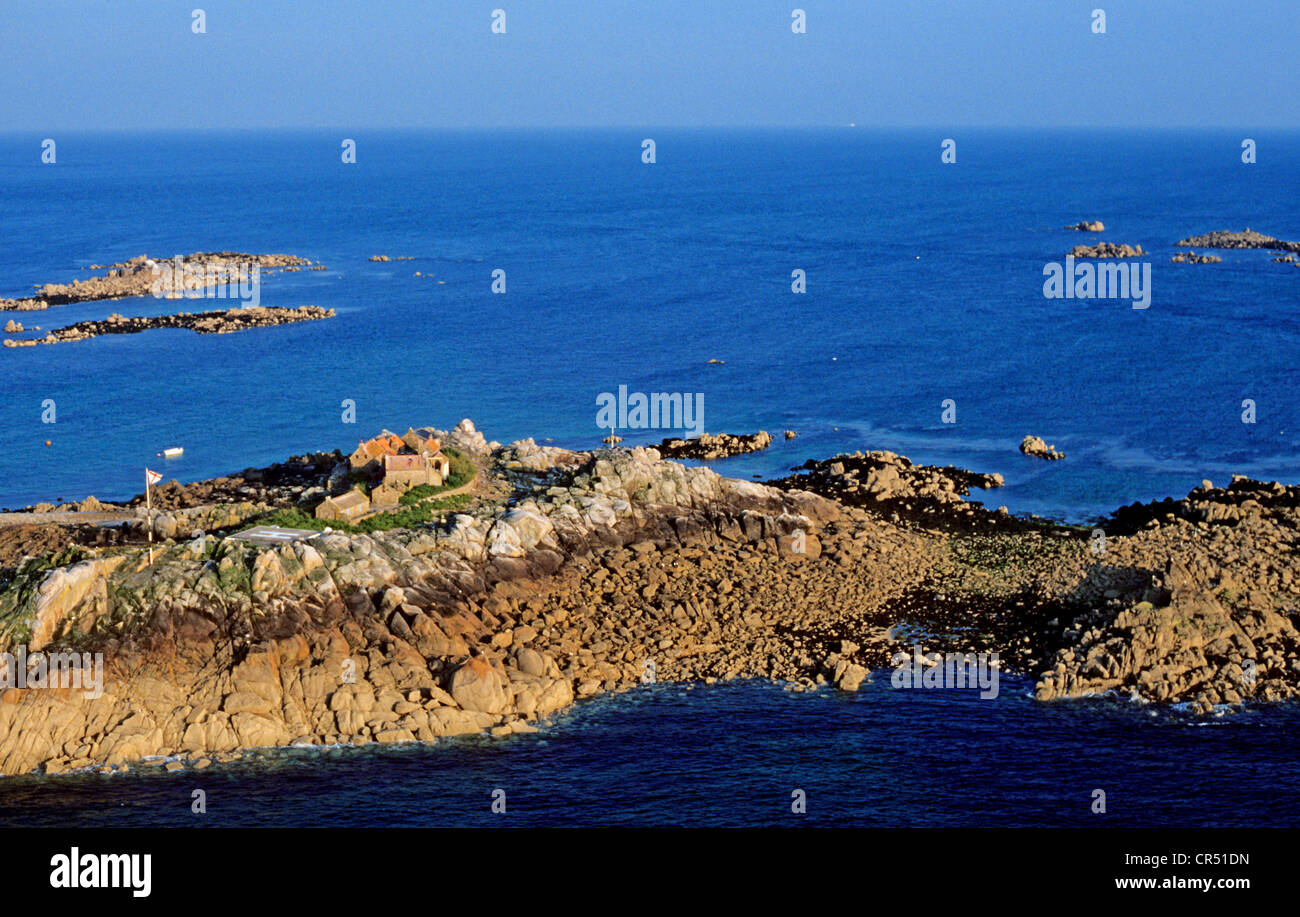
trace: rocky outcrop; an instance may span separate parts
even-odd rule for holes
[[[1227,488],[1215,488],[1208,480],[1182,500],[1128,506],[1116,512],[1106,526],[1108,537],[1098,541],[1091,568],[1061,578],[1074,584],[1059,591],[1081,607],[1059,634],[1060,647],[1035,689],[1040,700],[1112,692],[1149,701],[1188,703],[1199,709],[1251,700],[1269,701],[1300,696],[1300,560],[1293,548],[1300,536],[1300,487],[1235,477]]]
[[[262,468],[248,468],[234,474],[186,484],[173,480],[166,481],[152,488],[151,499],[155,510],[195,509],[220,504],[262,503],[286,507],[299,504],[313,488],[324,488],[333,469],[344,457],[338,450],[291,456],[288,460]],[[140,510],[145,505],[145,495],[141,492],[130,499],[126,505]]]
[[[1102,242],[1092,246],[1082,245],[1076,246],[1067,254],[1076,258],[1094,258],[1098,259],[1139,257],[1146,254],[1139,244],[1135,247],[1130,245]]]
[[[1206,483],[1183,500],[1124,509],[1097,532],[1020,520],[964,499],[972,487],[999,487],[1001,477],[920,465],[889,452],[843,454],[772,485],[722,478],[707,467],[686,467],[645,448],[574,452],[525,440],[495,448],[466,421],[453,430],[461,448],[476,452],[482,493],[469,509],[438,522],[373,534],[322,532],[272,547],[212,534],[156,544],[153,564],[138,545],[79,548],[22,562],[0,592],[0,645],[103,654],[107,671],[99,697],[73,689],[13,689],[0,693],[0,773],[132,766],[144,755],[169,755],[192,766],[268,745],[426,741],[464,734],[527,732],[576,700],[653,681],[776,678],[796,690],[858,690],[919,632],[941,634],[953,652],[998,652],[1006,670],[1034,674],[1042,700],[1109,692],[1199,706],[1293,697],[1300,686],[1300,649],[1293,610],[1300,607],[1300,487],[1236,479],[1224,490]],[[170,508],[180,537],[185,510]]]
[[[1104,224],[1100,221],[1083,221],[1063,228],[1070,230],[1093,232],[1101,232],[1105,229]]]
[[[103,320],[84,321],[47,332],[43,338],[24,340],[5,339],[4,345],[9,347],[60,343],[88,339],[107,334],[131,334],[161,328],[187,329],[202,334],[226,334],[254,328],[317,320],[335,316],[335,310],[314,306],[303,306],[294,308],[254,306],[204,312],[129,318],[116,313]]]
[[[1182,499],[1169,498],[1148,503],[1134,503],[1116,510],[1106,524],[1107,531],[1119,534],[1133,534],[1145,528],[1152,528],[1180,521],[1218,525],[1236,525],[1244,521],[1262,519],[1278,520],[1300,510],[1300,486],[1254,480],[1243,475],[1233,475],[1227,488],[1216,488],[1208,479]]]
[[[665,456],[672,458],[686,458],[704,460],[715,460],[766,449],[772,442],[772,436],[763,430],[750,435],[716,434],[705,433],[692,439],[668,438],[663,440],[657,449]]]
[[[1176,263],[1192,263],[1196,264],[1213,263],[1218,263],[1222,262],[1222,258],[1218,256],[1200,254],[1190,251],[1175,254],[1170,260]]]
[[[0,310],[38,310],[63,304],[151,295],[160,276],[156,268],[181,262],[182,271],[167,292],[168,298],[197,295],[210,287],[248,280],[247,272],[256,265],[259,271],[293,265],[311,265],[307,259],[285,254],[251,254],[225,251],[221,252],[199,252],[158,262],[144,254],[115,265],[92,265],[92,270],[108,270],[107,274],[65,284],[44,284],[34,296],[10,300],[0,300]]]
[[[1020,452],[1028,456],[1049,460],[1061,460],[1067,456],[1063,453],[1057,451],[1054,444],[1049,445],[1040,437],[1026,434],[1019,447]]]
[[[443,444],[470,456],[485,459],[502,446],[496,441],[487,441],[470,419],[464,418],[451,431],[433,429],[433,433]]]
[[[586,695],[638,683],[645,659],[658,656],[667,676],[677,659],[743,671],[744,660],[722,655],[722,634],[692,627],[703,609],[699,582],[680,570],[687,594],[665,578],[660,551],[703,542],[735,544],[737,555],[764,544],[773,563],[807,562],[813,551],[792,559],[777,542],[799,531],[805,550],[822,524],[839,518],[839,508],[820,498],[722,478],[706,468],[684,468],[647,449],[576,454],[520,442],[501,450],[502,460],[546,456],[505,473],[516,479],[515,497],[504,506],[456,516],[444,527],[370,535],[327,533],[272,548],[211,536],[156,548],[152,565],[138,550],[67,567],[23,570],[5,593],[5,643],[103,653],[110,669],[102,697],[89,698],[76,691],[11,691],[0,700],[0,771],[121,765],[145,755],[207,756],[269,745],[424,740],[485,730],[508,735]],[[678,596],[650,616],[632,616],[626,602],[603,602],[612,583],[645,579],[638,602]],[[723,615],[746,563],[738,556],[727,578],[710,558],[707,569],[728,601],[707,608],[725,630]],[[761,641],[762,660],[779,658],[778,650]],[[594,559],[602,575],[587,579]]]
[[[1189,237],[1179,241],[1177,246],[1229,249],[1264,249],[1300,253],[1300,242],[1284,241],[1246,228],[1244,231],[1215,231],[1202,235]]]
[[[1000,474],[980,474],[953,467],[915,465],[907,458],[887,451],[838,455],[825,461],[808,460],[802,467],[803,472],[772,482],[777,487],[804,489],[846,505],[861,506],[894,522],[906,520],[932,523],[941,519],[958,527],[964,527],[977,521],[990,521],[980,503],[964,500],[972,488],[990,489],[1004,485]]]
[[[1220,704],[1238,704],[1248,699],[1274,701],[1300,696],[1300,638],[1295,618],[1275,609],[1262,594],[1233,596],[1232,602],[1205,589],[1180,565],[1173,562],[1155,588],[1165,597],[1136,603],[1110,618],[1070,632],[1070,647],[1061,650],[1034,690],[1039,700],[1114,692],[1146,701],[1189,703],[1205,712]]]

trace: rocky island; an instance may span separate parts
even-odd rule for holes
[[[763,430],[755,434],[745,435],[736,435],[724,433],[716,434],[705,433],[691,439],[665,438],[657,448],[661,455],[671,458],[690,458],[704,460],[714,460],[766,449],[772,443],[772,436]]]
[[[1214,231],[1203,235],[1189,237],[1179,241],[1177,246],[1228,249],[1260,249],[1300,253],[1300,242],[1284,241],[1246,228],[1244,231]]]
[[[1138,257],[1146,254],[1139,244],[1135,247],[1127,244],[1118,244],[1107,242],[1101,242],[1093,246],[1079,245],[1072,248],[1068,255],[1075,258],[1092,258],[1101,259]]]
[[[15,299],[0,299],[0,310],[41,310],[65,304],[146,296],[152,294],[162,272],[158,269],[168,266],[181,268],[170,273],[172,279],[166,291],[168,298],[180,298],[187,295],[201,295],[207,288],[248,279],[247,272],[253,267],[263,270],[311,265],[308,259],[286,254],[253,254],[224,251],[220,252],[198,252],[168,260],[154,260],[144,254],[115,265],[93,265],[92,270],[107,270],[106,274],[66,284],[48,283],[38,287],[36,295]]]
[[[1029,456],[1051,461],[1064,459],[1067,455],[1057,451],[1054,444],[1049,445],[1040,437],[1031,434],[1025,436],[1019,447],[1020,452]]]
[[[223,310],[128,318],[116,313],[103,320],[89,320],[49,331],[41,338],[19,339],[4,339],[5,347],[33,346],[37,344],[54,344],[88,339],[107,334],[132,334],[160,328],[188,329],[201,334],[226,334],[254,328],[317,320],[335,316],[335,310],[317,306],[279,307],[248,306]]]
[[[1148,702],[1186,702],[1197,708],[1294,698],[1300,689],[1300,487],[1236,479],[1225,489],[1205,483],[1183,500],[1125,507],[1092,529],[990,511],[966,496],[1002,485],[1001,476],[924,466],[883,450],[812,461],[769,485],[729,479],[706,467],[686,467],[649,448],[571,451],[534,442],[490,443],[465,420],[437,437],[477,469],[468,493],[421,520],[368,531],[310,521],[304,510],[338,485],[341,453],[321,453],[212,482],[168,486],[166,527],[147,517],[115,539],[88,544],[60,526],[30,524],[0,562],[0,652],[103,654],[103,689],[10,687],[0,695],[0,774],[131,769],[148,756],[169,756],[167,767],[200,767],[256,747],[433,741],[453,734],[530,732],[576,700],[654,680],[778,679],[798,690],[854,690],[909,643],[907,628],[923,628],[948,652],[998,652],[1004,669],[1030,676],[1042,701],[1106,693]],[[159,534],[151,564],[140,540],[146,525]]]

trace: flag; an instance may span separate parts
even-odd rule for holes
[[[162,475],[147,468],[145,468],[146,474],[145,476],[147,485],[157,484],[161,480]]]

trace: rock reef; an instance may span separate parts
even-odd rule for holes
[[[1300,242],[1284,241],[1246,228],[1244,231],[1215,231],[1202,235],[1189,237],[1179,241],[1177,246],[1228,249],[1264,249],[1300,253]]]
[[[668,438],[663,440],[657,449],[663,456],[671,458],[687,458],[705,460],[715,460],[758,451],[765,449],[772,443],[772,436],[764,430],[754,434],[736,435],[726,433],[714,434],[705,433],[692,439]]]
[[[1300,496],[1300,487],[1235,478],[1228,488],[1216,489],[1207,481],[1182,500],[1128,506],[1116,512],[1107,528],[1120,536],[1100,540],[1095,573],[1079,582],[1071,596],[1085,607],[1062,632],[1063,644],[1035,687],[1041,700],[1112,692],[1144,701],[1187,703],[1201,711],[1251,700],[1271,702],[1300,696]],[[1128,571],[1125,584],[1114,573]]]
[[[950,528],[997,527],[1003,515],[988,512],[977,502],[964,500],[971,488],[990,489],[1004,486],[1001,474],[980,474],[957,468],[915,465],[907,458],[888,451],[836,455],[828,460],[808,460],[796,474],[773,482],[775,486],[788,489],[805,489],[845,505],[869,507],[895,524],[902,521],[932,524],[942,523]]]
[[[1135,247],[1130,245],[1102,242],[1092,246],[1084,245],[1075,246],[1067,255],[1077,258],[1094,258],[1098,259],[1139,257],[1146,254],[1139,244]]]
[[[146,255],[141,255],[119,264],[91,266],[95,270],[108,270],[106,274],[66,284],[47,283],[39,288],[34,296],[15,299],[0,299],[0,310],[40,310],[64,304],[150,295],[160,275],[155,269],[180,263],[183,271],[174,282],[175,289],[169,289],[168,298],[178,298],[188,294],[197,295],[208,287],[246,278],[245,271],[253,266],[263,269],[282,268],[312,264],[309,260],[297,256],[282,254],[253,254],[224,251],[220,252],[198,252],[168,260],[155,261]]]
[[[335,316],[335,310],[316,306],[286,307],[269,307],[256,306],[198,313],[178,313],[171,315],[128,318],[116,313],[103,320],[90,320],[48,331],[44,337],[31,339],[5,339],[5,347],[33,346],[37,344],[53,344],[84,340],[108,334],[132,334],[162,328],[188,329],[201,334],[225,334],[256,328],[318,320]]]
[[[1193,251],[1176,253],[1170,260],[1176,263],[1193,263],[1197,264],[1214,263],[1221,263],[1223,259],[1218,256],[1203,254],[1198,254]]]
[[[1019,447],[1020,452],[1026,455],[1047,460],[1060,460],[1066,458],[1065,454],[1057,451],[1054,444],[1049,445],[1040,437],[1026,434]]]

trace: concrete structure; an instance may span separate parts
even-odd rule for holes
[[[302,540],[306,540],[320,536],[320,532],[315,530],[287,528],[276,526],[257,526],[228,536],[232,540],[244,541],[258,544],[275,546]]]

